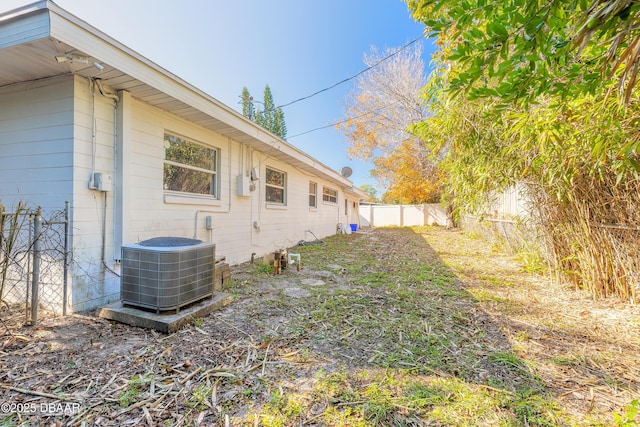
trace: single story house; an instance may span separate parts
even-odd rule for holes
[[[45,210],[60,210],[70,200],[73,262],[70,268],[70,290],[67,305],[71,311],[87,310],[120,298],[120,246],[160,236],[188,237],[216,244],[216,255],[233,264],[314,238],[335,234],[339,224],[357,223],[359,200],[367,195],[354,187],[349,179],[242,116],[234,110],[73,15],[50,1],[41,1],[0,14],[0,203],[9,208],[21,200]]]

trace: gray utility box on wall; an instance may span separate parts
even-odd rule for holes
[[[123,245],[121,249],[122,253],[121,298],[123,304],[155,310],[156,312],[172,310],[178,311],[182,307],[213,295],[215,260],[215,244],[192,239],[168,237],[160,237],[133,244]]]

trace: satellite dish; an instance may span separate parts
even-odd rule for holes
[[[341,169],[341,173],[343,177],[348,178],[352,175],[353,171],[350,167],[346,166]]]

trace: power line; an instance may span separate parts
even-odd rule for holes
[[[341,124],[348,122],[348,121],[360,118],[376,112],[379,110],[386,108],[399,102],[395,101],[382,107],[372,110],[367,111],[359,115],[352,117],[339,121],[331,123],[327,125],[316,128],[296,134],[291,136],[287,136],[287,139],[290,139],[320,130],[335,126]]]
[[[394,56],[423,38],[422,33],[421,35],[405,45],[400,48],[396,51],[389,55],[383,58],[374,64],[362,70],[354,75],[336,83],[330,86],[320,90],[307,96],[299,98],[285,104],[282,104],[276,107],[276,109],[286,107],[298,102],[305,100],[332,89],[353,79],[364,73],[377,66],[383,62]]]
[[[327,125],[309,130],[301,133],[296,134],[291,136],[287,136],[287,139],[289,139],[304,135],[310,133],[320,130],[335,126],[346,122],[351,119],[347,119],[342,121],[331,123]]]
[[[289,106],[295,103],[305,100],[332,89],[351,80],[352,80],[364,73],[376,67],[385,61],[391,58],[423,38],[422,34],[394,52],[376,62],[376,63],[360,71],[354,75],[325,88],[304,97],[299,98],[285,104],[274,107],[274,110]],[[331,127],[347,122],[347,121],[359,118],[375,112],[375,109],[364,113],[358,116],[352,117],[339,121],[290,136],[287,136],[287,139],[293,138],[313,132]],[[258,102],[251,97],[248,103]]]

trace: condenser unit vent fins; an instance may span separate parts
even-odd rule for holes
[[[215,259],[215,244],[201,242],[197,240],[177,238],[155,238],[138,244],[122,245],[121,299],[124,304],[158,311],[178,310],[182,307],[213,295]]]

